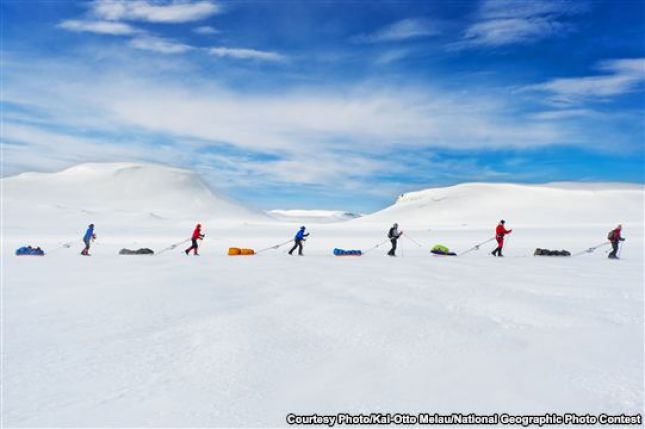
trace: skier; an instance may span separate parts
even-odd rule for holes
[[[94,224],[90,224],[84,236],[83,237],[83,241],[86,247],[82,250],[81,255],[88,256],[89,256],[90,242],[96,239],[96,235],[94,232]]]
[[[611,259],[619,259],[617,255],[618,247],[620,241],[624,241],[626,238],[621,237],[622,225],[618,225],[616,228],[609,232],[608,238],[611,243],[612,247],[612,252],[609,253],[608,258]]]
[[[299,230],[296,234],[294,238],[294,245],[289,252],[289,255],[293,255],[293,251],[297,248],[298,248],[298,254],[299,256],[303,256],[303,243],[309,235],[309,233],[305,233],[306,228],[304,227],[306,226],[301,226]]]
[[[498,245],[498,247],[490,253],[495,256],[503,257],[502,252],[503,247],[504,243],[504,236],[511,233],[513,229],[509,230],[505,230],[505,221],[501,220],[496,228],[496,233],[495,237]]]
[[[397,240],[403,235],[403,231],[398,231],[398,223],[394,223],[392,227],[389,230],[388,234],[388,238],[390,239],[392,247],[391,248],[387,255],[394,257],[396,256]]]
[[[201,231],[201,224],[197,224],[195,228],[191,237],[191,241],[192,243],[190,247],[189,248],[185,250],[185,254],[189,256],[190,250],[194,251],[194,255],[198,257],[198,245],[197,240],[203,240],[204,236]]]

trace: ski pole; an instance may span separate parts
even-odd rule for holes
[[[495,240],[496,237],[493,237],[489,239],[478,244],[477,244],[471,248],[459,254],[458,256],[461,256],[470,252],[474,250],[479,250],[480,247],[485,244],[494,240]]]
[[[424,247],[420,244],[406,233],[404,232],[403,234],[406,238],[414,243],[419,247],[421,248]]]
[[[273,246],[272,246],[262,249],[255,253],[260,253],[266,251],[274,249],[277,249],[283,246],[292,242],[293,242],[293,239],[290,240]]]
[[[574,254],[571,256],[579,256],[586,253],[591,253],[601,247],[603,247],[611,243],[612,242],[607,241],[592,247],[590,247],[587,249]]]

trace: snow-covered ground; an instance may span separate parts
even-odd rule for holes
[[[311,225],[304,258],[285,255],[288,246],[249,257],[225,257],[229,245],[261,249],[290,239],[299,224],[276,222],[253,211],[240,212],[235,202],[228,220],[224,207],[193,221],[169,210],[170,203],[154,205],[158,217],[136,211],[125,198],[91,211],[75,193],[46,189],[53,199],[36,206],[31,214],[21,212],[27,194],[37,198],[36,184],[14,193],[8,179],[3,180],[2,301],[2,425],[8,426],[284,426],[286,413],[387,412],[515,412],[637,413],[643,410],[643,254],[642,189],[597,192],[593,218],[576,222],[577,206],[593,200],[577,188],[559,198],[559,210],[531,219],[529,215],[541,194],[523,186],[526,223],[518,200],[513,200],[514,213],[481,213],[495,219],[485,226],[464,222],[434,222],[431,213],[419,214],[420,207],[396,208],[393,218],[380,213],[347,222]],[[459,252],[489,238],[498,218],[503,216],[513,230],[503,259],[490,257],[491,245],[457,258],[430,256],[428,249],[440,242]],[[535,247],[578,251],[603,242],[609,229],[622,220],[626,238],[620,262],[606,259],[606,247],[575,258],[532,257]],[[179,248],[156,256],[117,256],[120,247],[160,249],[185,238],[197,220],[204,222],[205,239],[199,257],[186,257]],[[333,247],[367,250],[384,241],[389,224],[397,219],[408,236],[400,240],[400,258],[387,258],[385,244],[360,257],[332,257]],[[500,185],[489,185],[459,203],[477,209],[483,194],[506,205]],[[80,236],[89,222],[96,223],[98,238],[88,259],[80,256]],[[24,243],[55,250],[45,257],[14,257],[13,250]],[[154,204],[156,182],[165,183],[158,195],[175,193],[172,181],[159,176],[141,191]],[[104,183],[102,196],[116,200],[120,192]],[[619,217],[607,200],[625,209]],[[194,197],[192,185],[181,198]],[[72,249],[55,247],[72,240]],[[204,205],[220,197],[211,192]]]

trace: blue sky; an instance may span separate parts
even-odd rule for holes
[[[641,1],[275,1],[158,1],[146,0],[48,1],[2,0],[2,147],[4,176],[26,171],[54,171],[86,161],[146,161],[196,169],[216,190],[260,208],[327,208],[367,212],[386,206],[401,192],[468,181],[540,183],[556,181],[644,181],[645,103],[645,2]]]

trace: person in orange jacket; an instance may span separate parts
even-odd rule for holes
[[[190,255],[189,254],[192,249],[194,251],[194,255],[198,255],[198,247],[197,240],[203,240],[204,236],[201,231],[201,224],[197,224],[195,229],[191,237],[192,246],[185,250],[186,255]]]
[[[502,252],[503,247],[504,243],[504,236],[511,233],[513,229],[509,230],[505,230],[505,221],[501,220],[496,228],[496,233],[495,238],[497,242],[498,247],[490,253],[495,256],[503,257]]]

